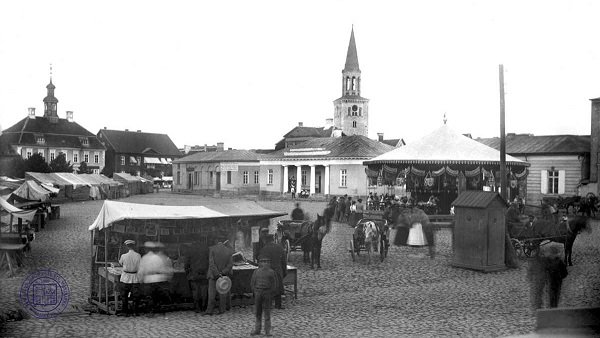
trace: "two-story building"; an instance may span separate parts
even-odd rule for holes
[[[85,162],[89,170],[97,174],[101,172],[105,165],[105,148],[100,142],[95,135],[74,121],[72,111],[66,111],[66,118],[59,118],[57,111],[58,100],[54,94],[55,87],[50,78],[50,82],[47,86],[47,96],[43,99],[44,105],[44,116],[36,116],[34,108],[28,108],[28,116],[2,132],[0,139],[2,146],[2,151],[19,155],[25,160],[37,152],[49,163],[61,153],[65,154],[66,160],[72,163],[75,171],[79,168],[81,163]]]

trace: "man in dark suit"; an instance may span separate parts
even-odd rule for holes
[[[208,283],[207,274],[209,267],[209,249],[207,243],[194,243],[192,248],[190,248],[189,255],[186,266],[187,277],[192,291],[194,302],[194,308],[196,312],[200,312],[206,310],[208,298]]]
[[[275,272],[277,278],[278,290],[274,294],[275,308],[279,309],[283,309],[282,302],[282,296],[284,292],[283,279],[287,273],[287,262],[285,253],[281,245],[275,244],[274,241],[273,235],[267,235],[267,243],[262,249],[259,256],[262,257],[269,258],[271,261],[271,267]]]
[[[233,266],[233,260],[232,256],[234,252],[230,247],[226,245],[227,239],[225,238],[220,238],[217,244],[210,247],[209,250],[209,267],[207,275],[208,281],[208,303],[206,311],[203,315],[212,315],[215,306],[216,288],[216,280],[222,276],[227,276],[231,278]],[[231,295],[229,291],[227,294],[220,294],[219,297],[220,301],[219,306],[219,314],[223,313],[231,308]]]

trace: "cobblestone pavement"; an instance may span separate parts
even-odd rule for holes
[[[531,333],[534,329],[536,319],[529,307],[529,290],[526,278],[526,260],[521,268],[485,274],[479,272],[451,267],[451,232],[442,230],[436,234],[436,258],[430,259],[425,248],[391,247],[388,258],[382,263],[375,257],[369,266],[363,254],[353,263],[347,248],[353,230],[348,225],[335,222],[331,233],[323,239],[322,270],[312,270],[302,262],[302,252],[290,253],[290,264],[298,267],[299,294],[297,300],[286,297],[286,309],[273,311],[274,336],[362,337],[367,336],[506,336]],[[53,337],[74,336],[175,336],[232,337],[248,336],[253,326],[252,307],[235,307],[226,314],[208,317],[198,315],[191,311],[178,311],[150,318],[144,316],[129,318],[92,314],[83,311],[89,293],[90,235],[87,226],[92,223],[101,207],[103,201],[89,201],[61,205],[61,220],[54,220],[37,234],[32,253],[15,277],[0,279],[0,305],[4,311],[19,309],[18,296],[19,287],[28,273],[44,267],[55,268],[67,281],[71,290],[71,306],[58,318],[42,320],[33,318],[1,324],[0,336],[14,337],[43,336]],[[561,306],[600,306],[600,259],[599,250],[600,228],[595,221],[593,234],[581,234],[574,246],[574,266],[569,268],[569,276],[565,279]],[[133,197],[123,200],[130,202],[190,205],[200,204],[207,198],[161,193]],[[293,202],[259,202],[267,208],[289,212],[293,206]],[[302,207],[312,215],[322,210],[325,204],[304,202]]]

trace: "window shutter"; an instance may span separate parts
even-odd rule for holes
[[[542,170],[541,173],[541,193],[543,194],[547,194],[548,192],[548,173],[546,170]]]
[[[564,194],[565,192],[566,175],[565,170],[559,170],[559,176],[558,189],[558,193],[560,194]]]

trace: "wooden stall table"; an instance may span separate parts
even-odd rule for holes
[[[0,268],[5,265],[8,267],[9,277],[14,275],[13,265],[15,264],[17,265],[21,264],[19,262],[18,256],[25,246],[25,244],[0,243]],[[14,257],[14,264],[12,260]]]
[[[118,285],[122,271],[122,268],[102,267],[98,267],[98,300],[92,300],[92,302],[98,306],[98,308],[104,311],[109,314],[116,314],[118,303]],[[112,284],[112,289],[114,297],[114,306],[110,307],[110,301],[108,296],[108,292],[109,284]],[[103,293],[102,282],[104,279],[104,291]]]

